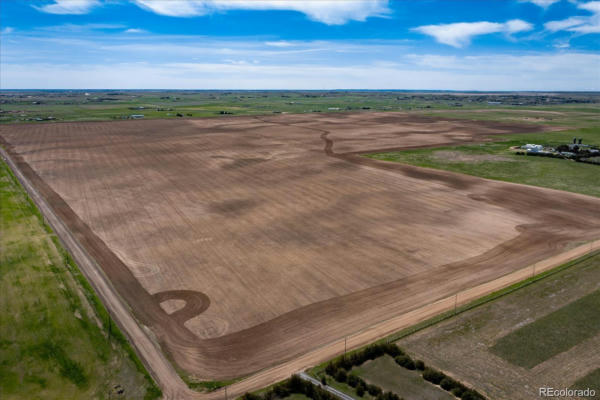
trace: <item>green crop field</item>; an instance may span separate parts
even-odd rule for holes
[[[531,368],[552,357],[571,348],[579,343],[600,333],[600,289],[579,299],[537,320],[514,331],[500,339],[491,347],[491,351],[512,363],[527,368]]]
[[[0,294],[0,390],[2,399],[41,399],[124,398],[131,399],[156,398],[160,393],[113,324],[109,337],[106,321],[106,313],[89,287],[81,284],[85,280],[65,254],[51,230],[43,222],[39,213],[4,162],[0,162]]]
[[[600,253],[596,252],[573,262],[569,268],[559,268],[544,278],[489,302],[405,337],[397,343],[413,357],[423,359],[425,363],[448,373],[460,381],[493,398],[529,399],[537,395],[537,388],[548,385],[558,388],[590,386],[597,377],[597,371],[588,375],[590,368],[600,363],[600,323],[598,319],[600,279]]]
[[[402,367],[397,364],[392,357],[386,355],[365,363],[359,367],[353,368],[352,373],[361,377],[366,381],[380,387],[385,391],[390,391],[395,393],[406,400],[451,400],[455,397],[438,387],[424,380],[421,375],[421,371],[412,371]]]

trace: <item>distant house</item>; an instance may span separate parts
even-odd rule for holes
[[[144,115],[142,114],[133,114],[128,117],[131,119],[140,119],[144,118]]]

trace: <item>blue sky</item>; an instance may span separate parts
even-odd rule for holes
[[[165,88],[188,89],[350,89],[533,90],[600,90],[600,1],[582,0],[211,0],[42,0],[38,1],[2,0],[0,7],[0,88],[112,88],[135,89]]]

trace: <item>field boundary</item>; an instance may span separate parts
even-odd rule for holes
[[[63,245],[71,254],[84,274],[137,352],[149,372],[163,391],[165,398],[187,398],[222,399],[241,395],[246,392],[256,390],[287,378],[292,374],[323,362],[343,353],[348,349],[355,349],[377,340],[388,337],[395,333],[489,294],[542,273],[600,248],[600,240],[593,241],[490,281],[433,302],[403,314],[395,316],[347,336],[332,341],[325,345],[299,356],[292,360],[262,370],[226,388],[209,393],[199,393],[189,389],[177,374],[156,342],[151,339],[151,334],[138,323],[131,313],[128,306],[121,298],[96,263],[79,243],[41,195],[37,191],[17,166],[6,151],[0,147],[0,152],[6,160],[16,176],[59,237]]]
[[[163,382],[164,375],[156,371],[162,371],[155,362],[156,356],[162,357],[167,367],[172,368],[161,352],[142,329],[129,311],[129,307],[122,300],[95,262],[87,253],[73,236],[63,222],[56,215],[46,201],[37,191],[17,166],[4,147],[0,146],[0,154],[30,198],[40,211],[45,222],[54,230],[62,245],[73,258],[77,266],[104,304],[109,315],[117,324],[120,330],[124,332],[130,344],[132,345],[147,371],[163,391],[164,398],[171,398],[171,392],[165,390],[173,386]],[[174,392],[172,398],[177,398],[177,392]],[[153,347],[155,355],[150,354]]]

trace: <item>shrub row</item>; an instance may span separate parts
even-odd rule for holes
[[[461,383],[448,376],[442,372],[429,367],[426,367],[423,361],[419,360],[414,361],[411,357],[400,350],[401,354],[395,358],[395,362],[399,365],[410,370],[420,370],[424,379],[434,384],[451,393],[455,396],[464,400],[483,400],[486,398],[476,391],[468,388]]]
[[[339,400],[338,398],[321,387],[314,385],[310,382],[305,381],[296,375],[293,375],[291,378],[274,386],[263,394],[261,395],[251,393],[247,393],[242,396],[242,400],[267,400],[282,399],[287,397],[294,393],[302,394],[314,400]],[[381,399],[384,400],[398,400],[396,399]]]
[[[334,378],[336,381],[347,384],[355,389],[358,396],[362,398],[366,392],[377,399],[375,400],[404,400],[392,392],[385,392],[378,386],[371,384],[369,384],[361,378],[355,375],[347,374],[345,370],[340,368]]]
[[[348,374],[344,368],[339,368],[333,377],[336,381],[341,383],[345,383],[355,389],[358,396],[362,398],[367,391],[371,396],[378,396],[383,395],[382,389],[375,385],[369,384],[361,378],[355,375]]]
[[[367,361],[375,359],[386,354],[395,357],[404,354],[395,344],[389,344],[384,343],[380,344],[376,344],[370,345],[361,350],[340,358],[329,363],[326,367],[325,372],[334,378],[339,369],[350,370],[353,366],[358,366]]]
[[[521,152],[517,151],[515,155],[521,155],[543,157],[564,159],[568,159],[584,163],[594,164],[598,165],[600,163],[594,160],[595,157],[590,153],[582,153],[580,154],[576,153],[575,156],[569,157],[560,154],[554,153],[545,153],[525,152]]]
[[[407,354],[394,344],[375,344],[366,347],[362,350],[336,360],[329,363],[325,369],[326,374],[331,376],[337,381],[341,383],[346,383],[355,389],[358,396],[362,397],[366,391],[372,396],[380,400],[398,400],[396,395],[392,393],[384,393],[382,389],[375,385],[369,384],[359,377],[348,373],[347,371],[369,360],[373,360],[386,354],[392,356],[397,364],[410,370],[417,370],[422,371],[423,378],[449,392],[463,400],[485,400],[485,397],[476,391],[468,388],[461,383],[446,375],[442,372],[426,366],[424,362],[420,360],[414,360]]]
[[[475,390],[467,388],[466,386],[450,377],[442,372],[426,366],[423,371],[423,378],[428,381],[436,385],[438,385],[443,389],[451,393],[455,396],[464,400],[485,400],[485,397]]]

